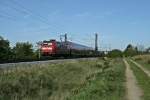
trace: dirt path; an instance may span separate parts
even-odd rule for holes
[[[127,100],[141,100],[142,92],[138,85],[137,84],[136,78],[135,77],[131,69],[130,70],[130,66],[124,58],[124,62],[126,67],[126,82],[127,96]]]
[[[142,66],[138,63],[132,60],[129,60],[132,62],[138,67],[142,70],[150,77],[150,71],[149,71]]]

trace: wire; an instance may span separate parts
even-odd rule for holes
[[[8,2],[8,0],[6,4],[6,1],[4,4],[4,2],[0,4],[2,4],[10,8],[11,8],[16,11],[23,14],[27,14],[32,16],[35,18],[33,19],[41,22],[49,26],[49,27],[45,29],[56,29],[57,30],[61,28],[59,27],[58,29],[55,24],[54,26],[53,24],[53,26],[48,23],[48,19],[47,19],[40,15],[36,13],[35,13],[32,11],[23,6],[14,0],[9,0],[9,1],[10,2],[8,6]],[[10,3],[14,5],[12,6],[11,4],[10,6]],[[19,8],[17,8],[18,5]],[[15,5],[17,6],[14,6]]]
[[[11,0],[9,1],[16,5],[23,9],[25,9],[23,10],[27,13],[29,13],[38,17],[44,21],[48,21],[47,19],[46,19],[42,16],[26,8],[14,0]],[[46,22],[46,23],[47,23],[48,22]]]
[[[28,14],[33,16],[33,14],[30,12],[24,9],[19,9],[14,6],[11,6],[9,3],[9,5],[5,3],[2,4],[20,13],[24,14]],[[13,3],[10,4],[13,4],[18,5],[17,2],[15,2],[12,0],[9,1]],[[40,21],[46,24],[48,24],[48,23],[40,19],[37,20]],[[23,6],[19,7],[22,8],[22,7]],[[36,17],[36,18],[37,18],[38,17]],[[35,17],[35,16],[34,16],[34,17]]]
[[[48,22],[50,21],[46,18],[42,16],[41,15],[34,12],[29,9],[28,9],[19,3],[14,0],[9,0],[11,3],[16,5],[21,8],[22,8],[23,11],[29,14],[30,14],[36,18],[40,21],[52,27]],[[58,31],[58,28],[56,28],[56,25],[52,25],[55,26],[55,27]],[[20,8],[20,10],[21,10],[21,9]],[[60,27],[59,26],[59,28],[60,28]]]
[[[8,0],[6,4],[6,2],[4,3],[5,2],[1,3],[2,6],[2,4],[18,12],[23,14],[27,14],[31,15],[35,18],[37,18],[35,19],[43,23],[44,23],[50,27],[42,28],[37,30],[33,30],[30,32],[38,32],[42,30],[53,29],[57,29],[55,31],[61,28],[59,27],[60,28],[52,27],[53,26],[48,23],[48,19],[46,19],[40,15],[38,14],[36,14],[32,11],[19,4],[19,3],[14,0],[9,0],[11,3],[12,4],[14,5],[10,5],[10,2],[8,6]],[[10,16],[8,13],[7,16],[4,16],[5,11],[4,13],[3,11],[3,14],[0,15],[1,18],[9,19],[10,20],[16,21],[18,20],[14,18],[17,18],[14,16]],[[26,31],[29,32],[31,31]],[[15,5],[17,6],[14,6]]]
[[[6,19],[13,21],[17,21],[17,20],[10,16],[6,15],[0,13],[0,17]]]

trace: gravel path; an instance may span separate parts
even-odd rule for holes
[[[150,71],[149,71],[143,67],[143,66],[136,62],[132,60],[129,60],[142,70],[150,77]]]
[[[124,62],[126,67],[126,82],[127,96],[127,100],[141,100],[142,92],[142,91],[137,84],[136,78],[133,73],[131,69],[130,70],[130,66],[126,60],[124,58]]]

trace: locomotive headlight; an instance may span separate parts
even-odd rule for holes
[[[52,50],[52,48],[50,47],[43,47],[42,50]]]
[[[51,44],[53,43],[48,43],[49,46],[53,45]]]
[[[44,47],[42,47],[42,50],[46,50],[46,48]]]
[[[51,50],[53,49],[50,47],[46,49]]]

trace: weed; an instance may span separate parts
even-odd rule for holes
[[[148,60],[147,63],[150,64],[150,60]]]

